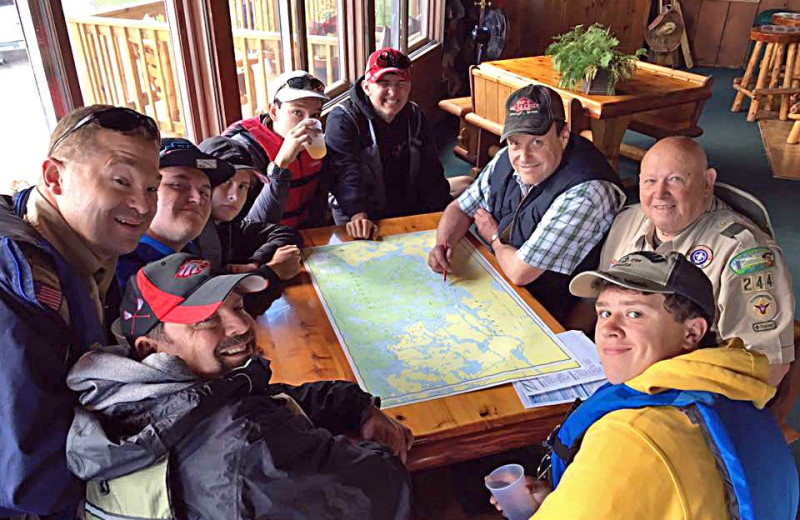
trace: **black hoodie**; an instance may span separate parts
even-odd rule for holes
[[[369,99],[361,87],[362,77],[351,87],[348,102],[358,112],[357,125],[342,107],[336,107],[327,118],[325,137],[328,150],[328,166],[335,174],[335,181],[331,191],[345,214],[351,216],[360,212],[367,212],[370,218],[377,219],[431,212],[443,210],[450,201],[449,188],[437,150],[423,113],[409,101],[391,123],[387,123],[376,114]],[[373,124],[380,153],[386,192],[386,206],[377,210],[369,199],[361,181],[360,158],[361,151],[372,145],[368,121]],[[409,174],[409,123],[413,132],[419,126],[419,138],[423,142],[420,157],[419,174],[412,180]],[[416,122],[417,117],[421,118],[421,125]]]

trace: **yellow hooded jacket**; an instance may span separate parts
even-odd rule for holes
[[[618,410],[605,415],[588,429],[577,455],[564,474],[557,489],[549,495],[533,518],[537,520],[629,519],[644,520],[724,520],[729,518],[723,482],[712,454],[700,429],[681,411],[673,407],[649,407]],[[720,347],[696,350],[690,353],[656,363],[625,384],[638,391],[651,394],[670,389],[715,392],[733,400],[750,401],[762,409],[777,390],[768,383],[769,365],[766,356],[746,350],[737,338]]]

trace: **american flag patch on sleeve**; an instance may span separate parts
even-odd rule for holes
[[[35,287],[35,292],[37,300],[42,304],[58,312],[61,306],[63,299],[63,295],[60,289],[48,284],[36,282]]]

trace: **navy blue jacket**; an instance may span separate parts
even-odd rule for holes
[[[9,198],[3,196],[0,200],[0,360],[0,462],[2,466],[0,484],[0,517],[25,513],[41,515],[71,512],[84,493],[82,482],[70,474],[67,468],[65,452],[66,439],[78,397],[66,387],[66,374],[73,364],[92,344],[104,343],[104,333],[89,294],[82,282],[59,253],[16,213]],[[48,259],[48,265],[42,266],[58,275],[61,290],[69,305],[71,326],[67,325],[57,312],[37,300],[32,268],[24,251],[37,251],[37,257]]]

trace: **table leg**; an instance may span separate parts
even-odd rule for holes
[[[616,171],[619,172],[618,158],[620,151],[622,140],[631,120],[631,116],[622,116],[620,117],[600,120],[590,119],[590,125],[595,146],[606,156],[609,162]]]

